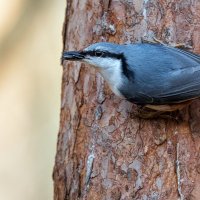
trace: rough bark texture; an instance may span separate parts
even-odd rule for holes
[[[103,200],[156,199],[189,199],[200,200],[200,101],[196,100],[188,107],[181,112],[183,120],[179,122],[168,119],[143,120],[131,116],[136,106],[115,96],[104,81],[100,74],[91,67],[80,63],[64,62],[63,66],[62,97],[61,111],[56,160],[53,174],[55,191],[54,200],[78,199]],[[79,50],[94,42],[105,41],[120,43],[141,41],[141,37],[149,37],[154,36],[166,42],[183,43],[191,45],[195,53],[200,53],[200,0],[194,0],[114,0],[110,1],[106,0],[68,0],[63,34],[64,42],[64,48],[68,50]]]

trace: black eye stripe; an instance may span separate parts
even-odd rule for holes
[[[104,53],[105,52],[99,51],[94,51],[95,56],[99,57],[103,57]]]
[[[88,56],[87,55],[96,57],[106,57],[113,58],[121,60],[122,66],[122,71],[125,76],[131,81],[134,82],[134,74],[133,70],[130,70],[127,63],[126,59],[123,53],[117,53],[119,54],[109,52],[107,51],[103,51],[98,50],[94,51],[85,51],[81,52],[84,56]],[[100,55],[101,53],[101,56]]]
[[[101,57],[107,57],[119,59],[122,59],[123,55],[122,53],[116,54],[117,53],[112,53],[107,51],[103,51],[97,50],[95,51],[86,51],[82,52],[85,56],[90,55],[88,56]]]
[[[107,52],[100,51],[96,50],[98,51],[87,51],[84,52],[83,51],[84,55],[95,56],[99,57],[103,57],[103,54],[104,56]]]

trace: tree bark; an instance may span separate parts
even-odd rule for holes
[[[183,120],[179,121],[168,119],[159,119],[145,120],[131,116],[137,106],[114,95],[99,73],[92,67],[81,63],[63,62],[62,97],[60,123],[55,164],[53,176],[54,182],[54,200],[74,200],[78,199],[99,200],[124,200],[135,199],[148,200],[155,199],[164,200],[187,199],[200,200],[200,101],[196,100],[189,106],[180,112]],[[69,50],[79,50],[95,42],[104,41],[120,43],[140,42],[142,37],[148,38],[154,36],[165,42],[184,43],[193,46],[192,52],[200,53],[200,0],[137,0],[133,1],[125,0],[82,0],[68,0],[63,35],[64,49]]]

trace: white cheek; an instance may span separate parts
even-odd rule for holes
[[[92,57],[94,58],[87,59],[86,62],[90,64],[95,66],[97,68],[104,78],[108,83],[112,91],[117,95],[122,97],[121,93],[119,91],[120,86],[123,84],[122,75],[122,66],[121,60],[112,58]]]
[[[100,67],[100,72],[103,76],[104,78],[108,83],[110,87],[115,94],[119,96],[122,96],[120,92],[119,91],[120,86],[123,84],[122,75],[122,73],[121,60],[117,59],[113,59],[107,58],[108,59],[104,58],[106,59],[101,59],[98,63]]]
[[[119,59],[115,59],[106,57],[105,58],[101,57],[92,57],[94,58],[90,58],[90,59],[86,61],[89,63],[99,68],[103,69],[108,68],[112,68],[114,69],[121,65],[121,61]]]
[[[114,68],[112,69],[118,68],[119,64],[120,66],[121,61],[117,59],[107,58],[98,58],[94,61],[96,61],[97,65],[98,66],[103,69],[108,68]]]

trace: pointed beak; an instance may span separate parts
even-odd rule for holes
[[[85,58],[85,54],[84,56],[83,52],[75,51],[67,51],[69,52],[65,51],[62,56],[62,60],[71,60],[76,61],[81,60]]]

